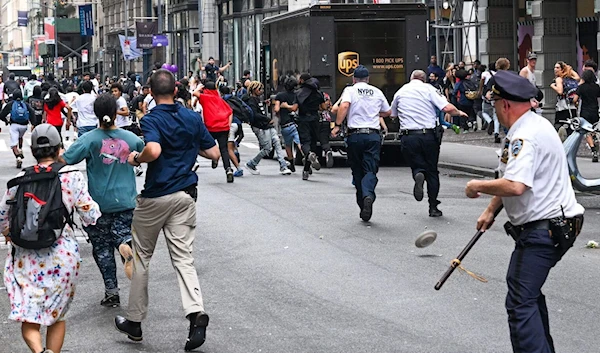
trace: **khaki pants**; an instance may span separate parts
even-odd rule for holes
[[[131,321],[140,322],[146,318],[148,307],[148,284],[149,264],[154,251],[160,230],[164,232],[172,264],[176,272],[185,316],[195,312],[204,311],[202,296],[192,253],[192,248],[195,235],[196,219],[196,208],[195,203],[191,196],[182,191],[156,198],[145,198],[138,196],[132,224],[134,261],[133,262],[133,273],[127,315],[127,319]]]

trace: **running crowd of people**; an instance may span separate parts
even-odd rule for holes
[[[482,64],[478,59],[474,61],[471,68],[467,69],[464,62],[446,64],[445,70],[438,66],[436,57],[432,56],[428,70],[429,82],[450,102],[469,115],[465,118],[445,116],[442,123],[454,129],[456,133],[466,133],[476,131],[481,122],[481,128],[490,135],[494,134],[494,143],[502,143],[501,134],[506,134],[507,128],[501,127],[490,99],[491,95],[490,79],[500,70],[510,70],[511,62],[505,58],[501,58],[487,66]],[[583,71],[581,76],[569,65],[562,61],[556,63],[554,69],[555,79],[550,86],[556,93],[555,119],[554,126],[562,135],[571,133],[569,128],[564,126],[564,121],[569,118],[580,116],[592,124],[596,124],[599,119],[599,112],[598,99],[600,95],[600,81],[597,74],[599,66],[592,60],[586,60],[583,65]],[[541,88],[537,83],[535,74],[537,59],[536,53],[529,53],[527,57],[527,65],[520,70],[519,74],[535,86]],[[598,162],[599,150],[594,133],[587,136],[587,142],[592,151],[592,162]],[[538,94],[536,112],[541,115],[542,111],[541,102],[544,97]]]
[[[172,73],[157,67],[144,86],[134,72],[115,80],[85,73],[80,82],[65,79],[60,84],[52,74],[39,78],[33,74],[26,82],[17,82],[13,74],[0,85],[1,98],[5,105],[0,114],[0,119],[10,125],[11,147],[19,168],[23,167],[23,136],[31,125],[31,148],[37,164],[25,169],[12,180],[0,204],[0,228],[12,245],[6,264],[4,278],[11,305],[9,318],[22,323],[23,338],[32,352],[60,352],[65,334],[65,315],[74,295],[80,260],[71,215],[77,212],[93,247],[93,255],[104,281],[103,307],[118,307],[120,302],[115,251],[119,254],[126,276],[132,281],[126,315],[114,318],[117,329],[136,342],[143,339],[141,324],[148,311],[148,268],[160,230],[164,230],[173,265],[176,269],[185,314],[191,325],[184,349],[193,350],[204,343],[209,318],[205,311],[191,251],[196,227],[197,171],[199,156],[211,160],[213,170],[222,162],[228,184],[245,174],[243,167],[254,176],[260,174],[258,166],[262,159],[273,154],[282,175],[294,174],[296,160],[302,160],[302,179],[306,180],[324,164],[333,167],[333,155],[328,138],[336,136],[347,113],[360,124],[360,92],[350,89],[333,105],[328,95],[322,92],[318,80],[307,73],[286,75],[281,81],[283,90],[271,99],[264,96],[264,84],[252,79],[249,71],[231,88],[222,74],[232,63],[219,68],[212,57],[201,70],[177,81]],[[502,130],[494,109],[490,80],[498,71],[510,69],[509,59],[500,58],[488,68],[477,61],[467,70],[464,62],[441,69],[433,56],[427,74],[440,97],[434,93],[439,123],[459,133],[478,129],[477,116],[484,121],[483,126],[498,144]],[[555,65],[556,81],[551,85],[558,97],[555,127],[559,129],[564,118],[582,116],[592,123],[598,123],[598,101],[600,90],[595,62],[587,62],[581,79],[564,61]],[[367,135],[369,142],[379,146],[379,136],[371,133],[387,130],[383,117],[398,117],[399,103],[395,97],[391,108],[381,91],[376,91],[378,104],[370,127],[348,125],[350,133]],[[357,179],[357,199],[363,220],[370,220],[379,158],[374,155],[372,173]],[[243,124],[249,124],[258,141],[260,150],[257,155],[243,163],[237,148],[244,137]],[[423,199],[423,182],[436,184],[415,165],[416,199]],[[535,85],[535,54],[531,53],[521,75]],[[361,66],[353,79],[368,90],[369,70]],[[430,90],[424,71],[418,71],[410,78],[421,82],[413,89]],[[428,191],[430,195],[430,217],[439,217],[437,191]],[[135,177],[142,175],[142,163],[148,164],[144,189],[138,196]],[[63,143],[70,138],[63,130],[69,131],[72,125],[77,136],[65,152]],[[86,161],[87,180],[73,165]],[[598,160],[598,143],[590,137],[588,142]],[[40,334],[40,325],[48,327],[45,345]],[[358,175],[358,158],[353,173]]]

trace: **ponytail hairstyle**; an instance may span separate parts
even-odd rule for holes
[[[96,98],[94,105],[94,114],[98,117],[101,127],[106,129],[110,128],[114,125],[114,121],[116,117],[117,107],[116,99],[114,97],[111,93],[104,93]]]

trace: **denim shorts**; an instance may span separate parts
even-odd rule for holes
[[[291,125],[281,129],[281,131],[284,141],[285,146],[291,146],[293,141],[296,145],[300,145],[300,140],[296,124]]]

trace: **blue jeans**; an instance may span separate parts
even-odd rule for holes
[[[296,145],[300,145],[300,140],[296,124],[291,125],[281,129],[281,131],[284,141],[285,146],[291,146],[293,141]]]
[[[268,129],[261,129],[254,127],[251,128],[257,137],[259,144],[260,150],[258,154],[251,160],[247,163],[253,166],[257,166],[263,158],[268,156],[275,147],[275,156],[279,162],[280,166],[280,169],[286,168],[287,164],[284,158],[284,153],[282,149],[280,140],[276,130],[272,127]]]
[[[78,131],[78,137],[80,137],[84,134],[93,130],[97,128],[96,126],[79,126],[77,127]]]
[[[545,298],[541,291],[551,268],[555,266],[564,254],[565,250],[555,247],[548,230],[526,230],[521,233],[511,257],[506,279],[508,287],[508,293],[506,299],[506,307],[513,351],[519,353],[555,353],[552,336],[550,334],[548,314]]]
[[[438,109],[435,110],[438,112],[438,118],[441,125],[451,129],[453,125],[453,124],[446,121],[445,120],[445,113],[442,111]]]
[[[117,272],[114,251],[118,249],[121,244],[132,241],[131,227],[133,216],[133,209],[120,212],[112,213],[104,213],[97,221],[96,225],[91,225],[84,228],[93,246],[93,256],[102,275],[105,286],[105,292],[108,294],[118,294]]]
[[[379,134],[374,133],[370,134],[352,134],[347,138],[348,152],[348,160],[352,169],[353,180],[356,190],[356,202],[362,210],[363,205],[363,201],[365,197],[369,196],[375,199],[375,188],[378,182],[377,174],[380,160],[381,138]]]
[[[487,103],[484,101],[482,105],[482,116],[485,121],[491,124],[493,119],[494,129],[494,134],[498,134],[500,125],[494,108],[491,104]]]

